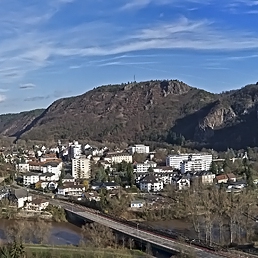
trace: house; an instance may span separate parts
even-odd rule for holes
[[[86,192],[84,195],[87,200],[91,201],[95,201],[97,202],[101,200],[99,199],[101,199],[99,195],[96,191],[92,191],[90,192]]]
[[[47,182],[53,181],[57,178],[56,177],[54,173],[52,173],[46,172],[48,173],[44,173],[40,174],[39,178],[41,179],[39,180],[45,181],[49,181]]]
[[[104,183],[103,183],[102,187],[106,189],[106,190],[110,190],[119,189],[120,187],[121,186],[114,182],[106,182]]]
[[[144,206],[145,202],[144,200],[133,200],[132,202],[131,200],[130,207],[133,208],[142,208]]]
[[[53,173],[55,176],[55,180],[58,181],[61,174],[62,166],[62,162],[58,161],[51,161],[44,163],[44,165],[42,167],[42,172],[45,173]]]
[[[216,182],[219,184],[223,183],[227,183],[228,182],[228,178],[226,174],[220,174],[222,175],[217,175],[215,178]]]
[[[9,194],[9,197],[8,197],[10,201],[16,203],[17,207],[20,208],[24,207],[25,203],[27,202],[31,202],[32,200],[32,196],[27,190],[23,189],[12,189]]]
[[[148,154],[150,151],[150,147],[145,145],[140,144],[136,144],[138,145],[135,145],[129,148],[131,153],[132,154],[137,153]]]
[[[23,185],[28,186],[36,183],[40,180],[39,178],[40,174],[39,173],[27,172],[28,173],[24,173],[23,176]]]
[[[73,182],[75,182],[75,178],[70,174],[68,174],[70,173],[66,174],[62,180],[62,183]]]
[[[202,184],[206,185],[209,184],[213,184],[214,182],[214,178],[215,180],[216,175],[209,171],[202,171],[195,173],[193,176],[193,178],[197,178],[199,183]]]
[[[178,190],[182,190],[186,189],[190,187],[190,179],[188,177],[184,176],[182,176],[182,177],[176,180],[176,185],[178,189]]]
[[[235,182],[236,182],[236,177],[233,173],[230,173],[226,174],[228,178],[228,181]]]
[[[156,192],[162,190],[164,186],[162,181],[158,181],[154,176],[155,175],[150,174],[142,178],[139,182],[140,190],[143,191],[152,192]]]
[[[63,186],[58,187],[58,193],[57,193],[58,195],[71,196],[82,196],[85,191],[85,186],[83,185],[78,185],[70,183],[68,185],[68,183]]]
[[[92,184],[91,182],[91,187],[89,187],[93,190],[97,190],[96,191],[100,189],[102,186],[102,182],[93,182]]]
[[[41,199],[37,198],[39,199],[35,199],[31,201],[31,202],[27,204],[27,208],[33,210],[37,211],[41,211],[46,209],[48,207],[49,203],[47,200]]]
[[[21,173],[25,172],[28,172],[29,170],[29,164],[27,163],[18,163],[20,164],[16,164],[16,170],[18,173],[23,172]]]

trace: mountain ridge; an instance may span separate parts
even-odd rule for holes
[[[52,140],[63,139],[67,140],[80,139],[116,143],[129,143],[150,141],[160,143],[177,143],[180,138],[180,144],[192,142],[198,145],[216,148],[240,148],[256,146],[258,142],[258,133],[255,129],[258,125],[257,113],[258,107],[258,84],[250,84],[240,89],[218,94],[192,87],[179,80],[154,80],[142,82],[136,82],[125,84],[101,86],[80,95],[56,100],[46,109],[39,112],[29,111],[25,117],[25,112],[9,115],[15,117],[6,122],[5,115],[0,115],[0,134],[7,136],[14,136],[18,139],[43,140]],[[15,120],[21,120],[18,124]]]

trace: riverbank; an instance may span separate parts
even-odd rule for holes
[[[26,244],[25,247],[26,257],[29,258],[48,258],[52,257],[59,258],[94,258],[98,257],[105,258],[144,258],[149,256],[138,250],[119,249],[105,248],[82,247],[66,246],[61,246],[39,245],[31,245]]]
[[[50,221],[45,223],[48,225],[44,225],[45,229],[44,228],[46,237],[45,242],[46,244],[55,245],[71,245],[78,246],[82,238],[82,229],[68,222],[58,222]],[[26,227],[30,229],[32,232],[36,230],[36,226],[35,223],[38,223],[34,220],[27,220],[25,221],[13,219],[1,219],[0,222],[0,238],[3,242],[7,240],[7,233],[10,227],[11,227],[17,223],[18,223],[19,226],[22,222],[26,222]],[[32,241],[33,243],[33,240],[28,239],[28,242]]]

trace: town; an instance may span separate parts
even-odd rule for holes
[[[225,162],[225,159],[219,159],[215,157],[210,153],[198,152],[200,153],[176,153],[168,155],[163,159],[157,158],[155,151],[151,151],[149,146],[138,144],[129,147],[123,150],[110,150],[106,147],[98,148],[88,145],[90,144],[82,145],[76,140],[64,146],[59,140],[56,146],[48,147],[34,145],[32,150],[22,150],[9,153],[2,151],[2,160],[7,163],[11,163],[15,165],[15,176],[17,185],[25,187],[23,189],[15,190],[21,194],[14,196],[17,201],[18,208],[33,209],[43,209],[46,205],[44,198],[33,201],[30,195],[28,197],[28,190],[31,189],[44,193],[49,193],[54,194],[51,196],[71,197],[79,200],[83,200],[99,202],[103,196],[103,191],[110,196],[117,196],[123,190],[131,194],[130,202],[127,207],[136,208],[141,208],[151,203],[153,207],[155,202],[153,198],[149,199],[146,196],[165,192],[172,187],[176,190],[180,191],[193,187],[209,185],[225,186],[225,191],[238,193],[248,185],[246,178],[237,176],[232,171],[224,172],[222,167],[219,171],[214,171],[214,167],[216,163]],[[1,197],[4,198],[8,194],[14,195],[16,191],[11,191],[7,187],[3,187]],[[240,159],[244,160],[248,159],[246,151]],[[252,180],[255,185],[258,180]]]

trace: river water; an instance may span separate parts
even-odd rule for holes
[[[66,222],[49,222],[49,229],[50,227],[49,237],[47,243],[53,245],[78,245],[81,239],[81,228],[78,227],[70,223]],[[6,239],[6,235],[5,233],[7,228],[15,222],[12,220],[0,219],[0,239],[4,240]],[[30,226],[31,224],[31,228],[33,231],[33,222],[28,222]],[[18,219],[15,223],[19,223]]]

